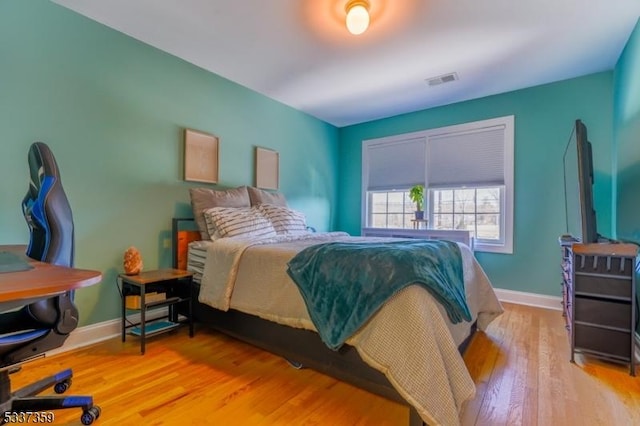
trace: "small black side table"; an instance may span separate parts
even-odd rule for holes
[[[193,289],[191,272],[175,269],[161,269],[148,271],[133,275],[119,274],[117,279],[121,290],[122,308],[122,341],[125,342],[127,328],[134,328],[133,333],[140,335],[141,354],[145,354],[145,345],[147,336],[172,329],[181,324],[178,318],[177,303],[187,303],[188,308],[186,321],[189,325],[189,334],[192,338],[194,334],[193,317]],[[134,309],[140,312],[140,322],[127,324],[126,296],[140,296],[139,309]],[[168,307],[168,315],[146,322],[147,311],[151,308],[158,308],[160,307]],[[145,296],[151,292],[166,293],[166,298],[149,302],[148,303]],[[161,322],[165,317],[168,321]],[[153,327],[154,322],[159,326]]]

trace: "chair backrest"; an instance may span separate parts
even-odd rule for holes
[[[44,142],[34,142],[28,151],[28,160],[30,176],[29,188],[22,202],[22,209],[30,231],[30,239],[26,254],[33,259],[62,266],[72,267],[74,262],[74,228],[71,208],[63,188],[57,163],[51,149]],[[78,312],[73,302],[73,291],[61,295],[32,303],[24,308],[29,320],[33,319],[43,327],[51,326],[64,337],[52,341],[51,348],[62,343],[70,331],[77,327],[78,319]]]
[[[63,266],[73,266],[74,258],[74,228],[71,208],[63,188],[58,167],[54,155],[46,144],[42,142],[36,142],[31,145],[28,154],[28,160],[30,176],[29,188],[22,202],[23,213],[30,229],[30,240],[27,252],[28,257],[45,262]]]

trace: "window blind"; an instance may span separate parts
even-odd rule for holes
[[[493,186],[505,184],[505,126],[495,126],[471,131],[431,136],[428,143],[428,161],[427,166],[429,188],[463,186]]]
[[[425,182],[426,144],[426,137],[421,137],[396,142],[369,146],[367,150],[368,160],[368,191],[385,191],[397,189],[405,189],[417,184]]]

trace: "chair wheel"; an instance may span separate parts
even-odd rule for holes
[[[55,393],[60,394],[64,393],[67,389],[68,390],[71,385],[71,379],[67,379],[54,385],[54,389]]]
[[[83,425],[88,425],[92,424],[95,420],[99,418],[101,411],[99,407],[98,406],[94,406],[86,410],[84,410],[80,420]]]

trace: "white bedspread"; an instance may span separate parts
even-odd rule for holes
[[[417,411],[425,422],[431,425],[456,425],[460,423],[459,414],[464,403],[475,395],[475,387],[458,350],[458,345],[468,336],[471,323],[450,324],[442,306],[436,302],[428,292],[419,286],[409,286],[392,297],[347,343],[355,347],[364,361],[385,374],[396,389]],[[332,241],[362,241],[364,237],[350,237],[344,233],[322,233],[296,237],[282,237],[261,241],[220,239],[209,244],[201,285],[199,300],[221,310],[234,309],[289,326],[314,330],[303,300],[296,286],[286,273],[286,264],[298,251],[310,245]],[[461,245],[467,302],[479,328],[484,329],[502,310],[489,281],[468,247]]]

